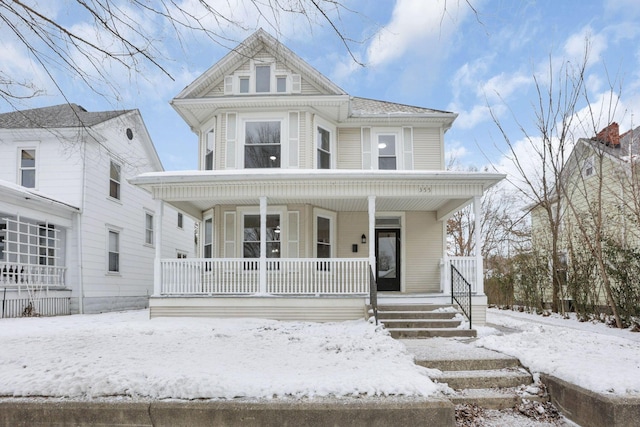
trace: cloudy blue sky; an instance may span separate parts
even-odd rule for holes
[[[312,25],[303,17],[283,14],[278,17],[278,38],[300,56],[352,95],[450,111],[459,115],[452,128],[445,136],[446,150],[463,166],[483,167],[488,164],[509,172],[509,163],[503,156],[506,146],[490,114],[492,110],[516,146],[523,137],[514,116],[530,136],[536,136],[533,105],[537,100],[534,76],[545,86],[550,66],[556,71],[581,63],[588,39],[589,53],[585,84],[597,118],[595,126],[603,127],[611,120],[619,121],[622,132],[640,123],[640,2],[636,0],[470,0],[477,13],[463,0],[344,0],[343,4],[354,12],[342,11],[338,23],[346,36],[357,41],[350,44],[354,54],[365,66],[356,65],[334,32],[317,17],[311,17]],[[243,28],[209,20],[202,21],[207,25],[218,26],[230,42],[217,43],[205,37],[187,34],[177,41],[174,33],[148,17],[135,18],[136,10],[130,12],[142,30],[151,35],[162,64],[176,80],[171,79],[149,64],[142,64],[143,74],[130,73],[115,64],[105,63],[104,68],[115,88],[97,88],[106,96],[99,96],[79,81],[54,69],[53,76],[69,100],[93,111],[138,107],[167,170],[195,169],[197,156],[196,137],[169,105],[171,98],[225,54],[229,48],[261,26],[274,32],[253,7],[244,5],[242,0],[212,0],[232,19],[243,23]],[[45,89],[44,95],[18,103],[22,109],[65,102],[58,90],[34,63],[17,40],[9,36],[6,25],[0,24],[0,63],[5,74],[20,74]],[[90,37],[96,36],[75,1],[46,2],[42,0],[30,0],[42,11]],[[577,130],[577,137],[590,136],[589,125]],[[10,111],[10,106],[0,101],[0,112]],[[187,6],[196,0],[176,0]],[[586,109],[586,103],[580,102],[578,109]]]

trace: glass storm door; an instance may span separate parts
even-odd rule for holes
[[[400,229],[376,229],[376,244],[377,284],[378,291],[400,291]]]

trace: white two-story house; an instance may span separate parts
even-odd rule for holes
[[[194,220],[176,209],[167,206],[161,224],[156,223],[156,205],[148,191],[129,184],[127,179],[144,172],[158,172],[164,170],[138,110],[90,112],[74,103],[0,114],[0,299],[2,303],[2,317],[86,313],[145,307],[153,290],[153,264],[159,226],[164,237],[162,257],[190,257],[194,255]]]
[[[502,179],[504,175],[444,171],[444,135],[457,117],[454,113],[350,96],[269,34],[259,29],[178,94],[171,103],[199,139],[199,171],[143,173],[131,181],[153,193],[156,213],[168,204],[180,208],[202,221],[198,259],[164,259],[160,246],[156,247],[155,289],[150,301],[151,316],[190,315],[265,317],[279,319],[334,320],[363,318],[372,286],[376,287],[380,299],[432,302],[451,301],[451,262],[455,263],[471,288],[475,324],[484,323],[486,303],[482,280],[481,257],[451,260],[446,257],[446,219],[457,210],[475,201],[477,208],[484,191]]]

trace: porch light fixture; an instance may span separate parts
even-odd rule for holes
[[[362,234],[361,238],[361,242],[362,244],[366,244],[367,243],[367,239],[365,234]]]

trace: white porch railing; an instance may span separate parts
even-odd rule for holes
[[[366,294],[368,290],[368,260],[361,258],[307,259],[267,259],[266,264],[266,283],[263,288],[268,294],[281,295],[307,295]],[[160,261],[161,281],[161,295],[202,295],[225,294],[257,294],[260,290],[260,259],[235,259],[164,259]]]
[[[65,279],[64,281],[66,267],[39,265],[19,263],[10,263],[0,262],[0,287],[29,287],[29,286],[41,288],[54,287],[65,287]]]
[[[471,285],[472,293],[477,293],[477,276],[476,267],[477,261],[475,256],[450,256],[446,258],[449,262],[449,264],[444,266],[445,277],[446,283],[451,283],[451,276],[450,265],[453,265],[460,273]]]

